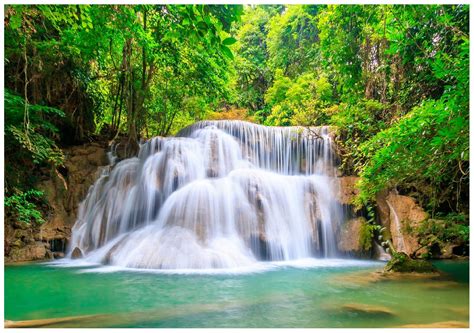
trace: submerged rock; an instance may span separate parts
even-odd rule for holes
[[[67,328],[71,324],[76,323],[80,323],[89,320],[93,318],[100,317],[100,315],[85,315],[81,316],[74,316],[58,318],[48,318],[44,319],[24,320],[19,321],[5,320],[4,323],[4,328],[35,328],[48,327],[60,324]]]
[[[445,321],[443,322],[438,322],[423,324],[411,324],[400,326],[398,327],[403,328],[469,328],[469,323],[467,322],[455,321]]]
[[[423,281],[425,287],[427,288],[438,285],[450,277],[438,271],[421,273],[414,272],[406,273],[408,272],[378,271],[363,271],[361,272],[356,272],[342,275],[334,278],[331,282],[337,285],[353,286],[358,288],[362,286],[367,286],[374,283],[378,283],[390,281]]]
[[[362,314],[379,315],[394,316],[395,314],[392,310],[386,307],[378,305],[363,304],[357,303],[349,303],[351,304],[346,304],[342,306],[342,309],[346,311],[360,313]]]

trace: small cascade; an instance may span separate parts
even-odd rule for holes
[[[386,202],[389,207],[390,211],[390,215],[393,216],[393,220],[395,228],[395,233],[392,232],[392,239],[394,247],[400,252],[406,252],[406,247],[405,242],[401,228],[401,224],[399,220],[399,218],[395,210],[391,204],[387,199]]]
[[[105,170],[90,190],[79,211],[73,230],[69,253],[78,246],[89,261],[132,268],[185,269],[229,268],[252,265],[258,261],[281,261],[315,257],[334,257],[338,255],[335,237],[341,214],[340,205],[336,203],[331,186],[331,177],[335,177],[334,156],[331,136],[328,127],[303,128],[297,127],[267,127],[240,121],[202,121],[184,129],[175,137],[155,137],[142,144],[138,156],[124,160]]]
[[[375,241],[373,241],[373,243],[375,255],[374,257],[378,260],[384,261],[388,261],[391,259],[391,255],[384,250],[384,248]]]

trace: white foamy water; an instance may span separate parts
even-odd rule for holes
[[[285,261],[278,261],[268,262],[258,261],[248,266],[241,266],[230,268],[187,269],[163,269],[141,268],[130,268],[121,266],[99,265],[95,262],[88,261],[84,259],[75,260],[67,259],[61,259],[53,262],[49,262],[44,265],[73,268],[79,268],[77,272],[81,274],[92,273],[138,272],[143,273],[174,275],[172,274],[185,275],[193,275],[197,274],[206,275],[238,275],[255,274],[291,268],[302,269],[314,269],[358,267],[358,268],[371,267],[383,267],[385,263],[381,261],[367,260],[339,259],[327,259],[306,258],[302,259]]]
[[[142,145],[138,157],[123,160],[104,172],[91,189],[79,210],[78,219],[73,228],[69,254],[77,247],[84,253],[86,262],[111,266],[103,270],[122,268],[171,270],[175,272],[202,271],[217,269],[234,270],[256,270],[314,258],[334,258],[338,256],[335,235],[341,219],[340,208],[334,199],[330,178],[335,176],[334,157],[331,137],[326,127],[308,129],[293,127],[266,127],[238,121],[207,121],[198,123],[185,129],[177,137],[153,138]]]

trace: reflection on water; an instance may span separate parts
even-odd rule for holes
[[[13,321],[36,320],[33,325],[45,327],[396,327],[406,325],[428,324],[436,322],[435,326],[466,326],[469,320],[468,262],[436,262],[437,267],[448,273],[443,275],[408,278],[386,278],[377,273],[382,264],[374,261],[370,267],[365,261],[358,267],[353,260],[351,265],[334,264],[324,267],[321,262],[315,267],[296,268],[281,265],[268,270],[247,274],[153,274],[136,271],[122,271],[110,272],[90,271],[84,272],[84,268],[34,265],[6,266],[5,271],[5,318]],[[62,318],[60,322],[51,318]]]

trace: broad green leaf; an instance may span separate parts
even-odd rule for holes
[[[237,40],[236,39],[232,37],[229,37],[225,39],[222,42],[222,44],[227,45],[231,45],[237,42]]]

